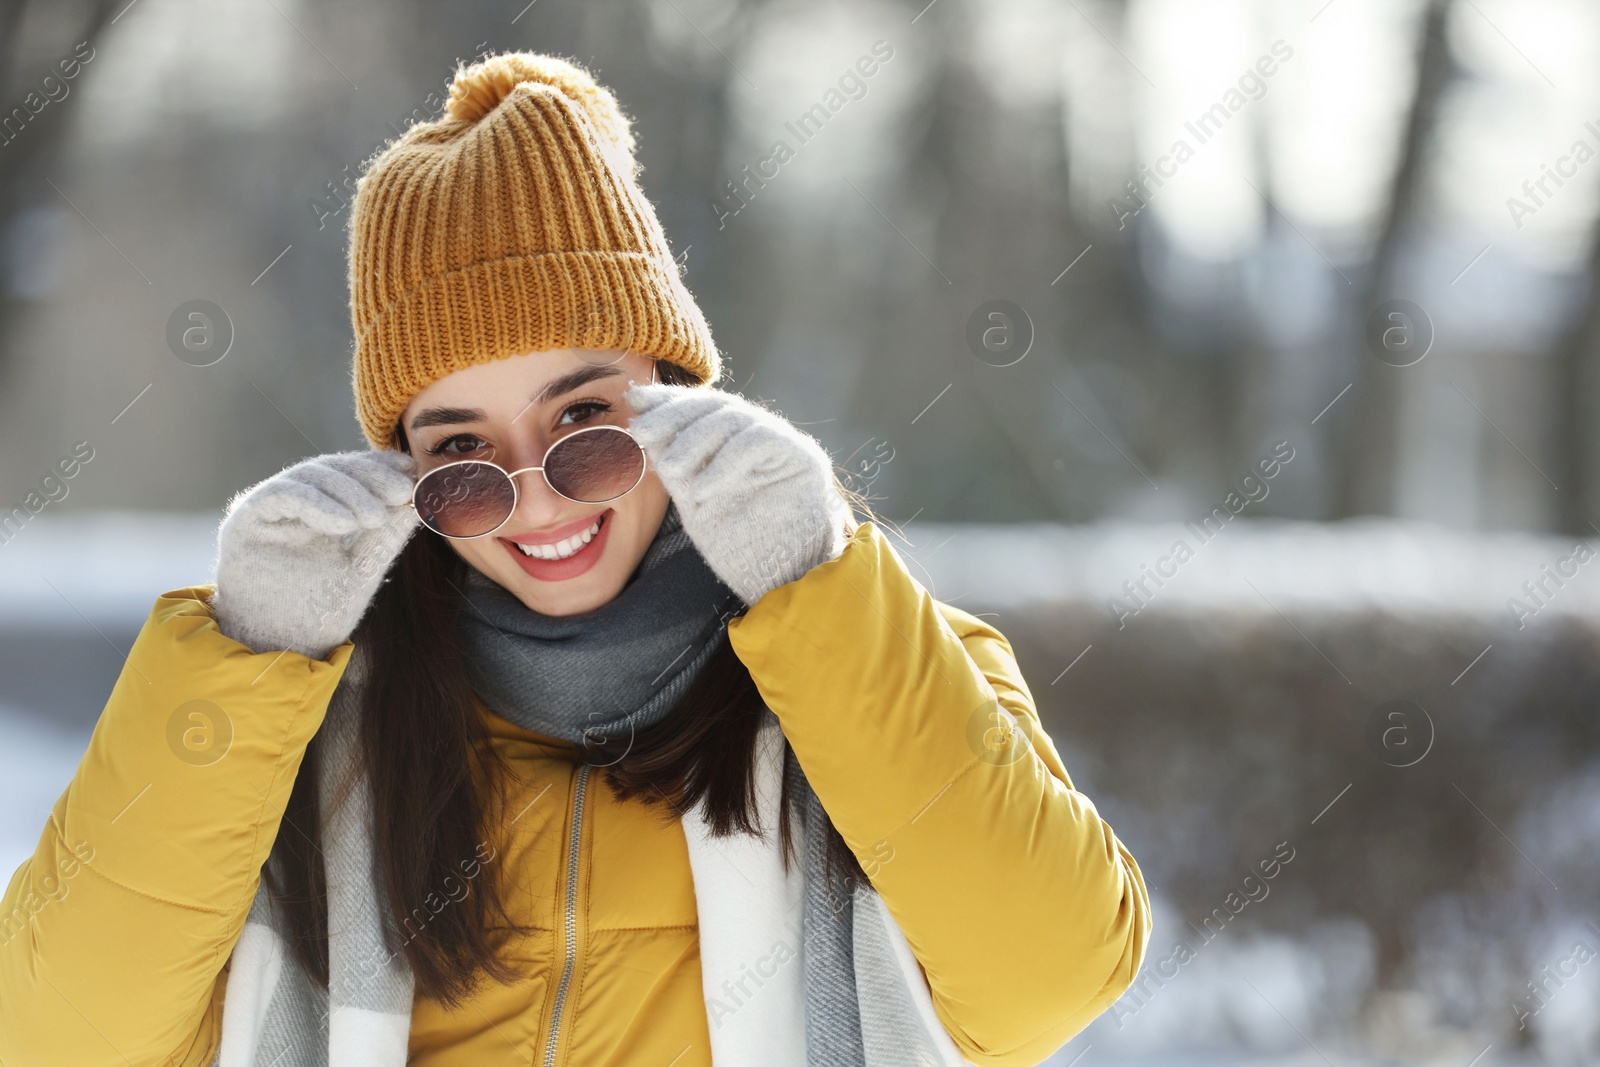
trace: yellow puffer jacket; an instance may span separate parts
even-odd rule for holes
[[[836,826],[870,875],[925,971],[939,1019],[972,1063],[1000,1067],[1038,1063],[1078,1032],[1131,985],[1150,932],[1149,903],[1138,866],[1087,797],[1075,791],[1052,743],[1035,727],[1034,753],[1011,762],[983,758],[984,704],[993,700],[1036,727],[1036,710],[1007,640],[991,626],[928,595],[872,522],[861,524],[840,557],[771,592],[730,626],[730,637]],[[218,632],[204,585],[161,595],[136,642],[71,783],[55,805],[34,856],[13,875],[0,908],[0,1062],[9,1067],[205,1067],[218,1046],[229,953],[240,934],[308,740],[316,733],[354,645],[345,644],[322,663],[293,653],[257,655]],[[487,981],[466,1005],[448,1013],[420,996],[414,1006],[409,1046],[414,1067],[525,1067],[529,1064],[706,1067],[712,1062],[699,964],[695,899],[682,825],[635,801],[618,802],[595,771],[580,797],[571,747],[525,731],[485,711],[496,742],[519,779],[513,817],[486,868],[509,880],[509,909],[536,932],[506,945],[525,977],[510,986]],[[222,758],[202,764],[182,735],[209,704],[223,709]],[[575,930],[575,965],[559,1023],[551,1021],[569,917]]]

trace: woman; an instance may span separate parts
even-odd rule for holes
[[[464,1065],[1036,1064],[1084,1027],[1133,981],[1150,929],[1139,867],[1065,773],[1002,634],[924,592],[872,522],[856,522],[822,446],[777,415],[716,388],[718,354],[637,182],[630,129],[611,95],[569,62],[518,52],[458,70],[444,118],[415,126],[376,158],[360,181],[351,223],[356,407],[372,451],[309,458],[237,497],[220,527],[216,583],[163,594],[134,646],[81,765],[0,909],[0,1061],[9,1064]]]

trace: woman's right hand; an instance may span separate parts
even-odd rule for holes
[[[390,566],[418,525],[417,513],[410,506],[413,458],[402,452],[368,451],[326,454],[301,461],[232,498],[219,529],[216,591],[210,603],[221,632],[257,652],[288,649],[319,660],[349,639]]]

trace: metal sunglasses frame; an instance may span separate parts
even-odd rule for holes
[[[650,468],[650,457],[634,435],[630,434],[626,427],[604,424],[600,426],[587,426],[580,430],[575,430],[556,442],[551,443],[539,460],[539,467],[523,467],[517,470],[507,470],[497,464],[486,459],[461,459],[430,470],[420,478],[411,487],[411,498],[405,505],[416,511],[416,493],[422,488],[422,484],[442,470],[474,464],[499,470],[510,484],[510,510],[494,529],[467,536],[459,534],[447,534],[433,528],[425,522],[421,524],[443,537],[450,537],[451,541],[471,541],[477,537],[488,537],[503,526],[510,522],[510,516],[517,514],[517,506],[522,503],[522,491],[517,486],[517,475],[527,474],[532,470],[537,470],[544,478],[544,485],[550,486],[550,493],[554,493],[565,501],[570,501],[574,504],[608,504],[612,501],[617,501],[638,488],[638,483],[643,482],[646,473]],[[591,434],[595,430],[615,430],[627,435],[637,449],[640,466],[633,484],[614,496],[610,496],[602,501],[581,501],[573,496],[567,496],[550,483],[550,475],[543,474],[550,461],[550,454],[575,437],[584,434]],[[656,373],[656,362],[650,361],[650,383],[653,387],[660,377]]]
[[[427,480],[440,472],[467,465],[488,467],[501,474],[510,482],[513,496],[511,506],[505,518],[492,529],[476,535],[449,535],[423,522],[430,531],[451,539],[466,540],[492,535],[510,521],[520,503],[520,490],[517,479],[523,473],[539,471],[548,487],[559,496],[577,503],[591,504],[606,503],[621,498],[635,489],[649,469],[647,452],[630,431],[623,427],[607,424],[582,428],[552,443],[541,458],[541,464],[509,471],[488,460],[468,459],[446,464],[429,471],[414,484],[411,498],[406,505],[415,509],[419,490]],[[545,472],[549,456],[555,449],[584,434],[594,432],[621,432],[632,441],[641,458],[641,468],[638,478],[624,491],[606,499],[597,501],[586,501],[568,496],[556,489]]]

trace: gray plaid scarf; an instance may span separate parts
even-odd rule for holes
[[[660,529],[623,591],[611,602],[587,614],[558,618],[539,615],[476,571],[470,572],[459,630],[475,689],[492,712],[531,731],[608,751],[667,716],[725,636],[726,617],[741,602],[709,568],[684,531],[675,506],[670,505]],[[222,1042],[214,1067],[400,1067],[404,1064],[414,983],[403,955],[386,947],[397,940],[374,869],[369,791],[358,757],[359,689],[368,668],[358,648],[328,710],[319,794],[326,820],[323,840],[328,897],[330,987],[323,989],[304,974],[283,941],[284,925],[263,882],[255,898],[233,960],[235,969],[250,973],[230,976]],[[801,801],[804,872],[803,914],[806,1060],[808,1067],[866,1067],[853,934],[857,892],[842,891],[827,874],[821,804],[790,752],[783,773]],[[872,965],[864,974],[893,973],[891,964]]]

